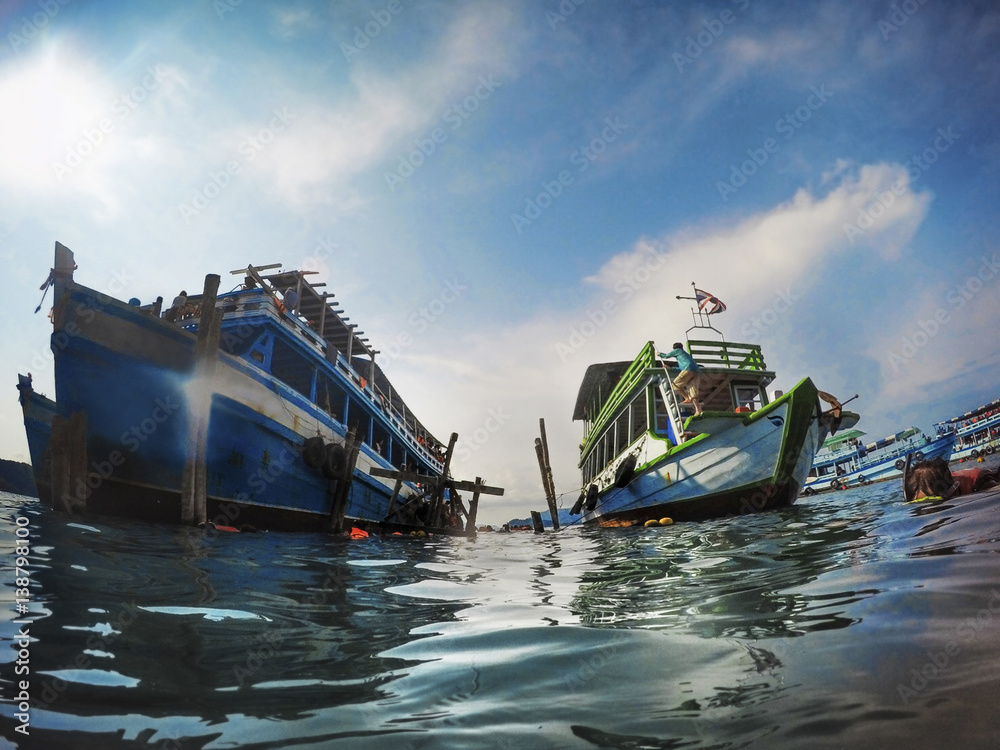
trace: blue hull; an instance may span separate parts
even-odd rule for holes
[[[897,466],[897,462],[905,462],[906,456],[919,454],[926,460],[937,458],[949,459],[954,445],[954,436],[948,435],[936,439],[922,446],[913,446],[908,449],[876,461],[864,463],[857,469],[836,477],[828,475],[807,482],[805,487],[815,493],[836,488],[832,484],[835,480],[843,487],[875,481],[882,481],[902,477],[902,470]]]
[[[20,393],[19,399],[22,406],[25,429],[36,488],[40,500],[47,504],[51,504],[51,494],[49,474],[50,461],[49,448],[52,421],[56,414],[56,403],[32,390],[30,379],[20,375],[18,389]]]
[[[69,489],[71,505],[89,513],[108,513],[171,523],[181,523],[181,492],[196,424],[205,423],[205,470],[208,520],[218,525],[293,530],[329,529],[336,497],[342,485],[347,484],[344,518],[349,524],[393,527],[395,521],[386,522],[396,482],[371,476],[371,468],[417,470],[430,481],[435,479],[430,451],[403,430],[409,421],[390,409],[343,358],[330,360],[310,350],[308,333],[253,306],[258,327],[286,351],[299,345],[303,364],[314,374],[311,394],[278,379],[257,363],[264,359],[218,352],[210,381],[196,367],[196,336],[188,329],[69,281],[57,287],[52,348],[55,355],[56,401],[49,419],[85,416],[86,468],[76,467]],[[337,418],[338,406],[321,408],[315,401],[321,377],[327,390],[339,388],[345,400],[339,416],[345,420],[349,402],[353,420],[362,419],[356,467],[351,474],[330,479],[321,467],[306,462],[305,439],[322,437],[325,445],[345,447],[349,427]],[[25,417],[36,474],[43,473],[42,458],[49,434]],[[418,486],[408,480],[398,486],[400,501],[418,495]],[[244,337],[247,317],[229,327]],[[390,454],[401,459],[396,465],[387,460]],[[414,519],[395,519],[404,527]]]

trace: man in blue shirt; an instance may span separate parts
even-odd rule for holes
[[[676,342],[670,352],[657,355],[662,359],[676,358],[680,372],[673,382],[674,386],[687,397],[680,403],[690,404],[694,405],[694,416],[700,415],[702,411],[698,398],[701,375],[701,367],[683,347],[682,343]]]

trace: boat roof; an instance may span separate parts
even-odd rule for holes
[[[866,433],[860,430],[852,429],[838,434],[838,435],[828,438],[823,445],[828,448],[833,447],[849,440],[859,438],[866,435]]]
[[[333,293],[320,290],[326,282],[313,283],[307,280],[305,276],[317,273],[313,271],[288,270],[262,276],[274,290],[282,292],[290,288],[295,288],[299,296],[298,313],[310,322],[312,327],[324,339],[332,344],[340,351],[350,351],[354,354],[362,353],[370,357],[379,352],[372,349],[368,339],[357,329],[357,325],[347,322],[351,319],[342,315],[344,310],[335,308],[329,301],[336,297]],[[255,267],[258,271],[264,268],[278,267],[277,266]],[[235,274],[245,272],[238,270],[231,272]]]
[[[595,364],[588,367],[581,384],[572,417],[574,421],[583,420],[593,416],[587,414],[587,407],[592,401],[595,394],[607,396],[621,379],[627,369],[632,364],[631,360],[607,363]],[[598,402],[603,402],[604,398],[598,398]]]
[[[992,409],[1000,408],[1000,399],[996,399],[962,415],[951,418],[940,422],[936,425],[945,425],[965,420],[979,415]]]

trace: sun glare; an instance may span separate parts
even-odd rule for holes
[[[110,104],[102,101],[96,84],[89,80],[81,66],[59,58],[53,49],[23,63],[15,62],[0,69],[0,101],[5,102],[6,116],[0,119],[0,180],[16,183],[20,187],[43,187],[59,181],[52,163],[65,160],[70,152],[79,149],[82,141],[97,141],[101,119],[109,114],[101,111]],[[99,148],[92,143],[85,150]]]

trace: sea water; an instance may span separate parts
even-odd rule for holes
[[[603,529],[571,527],[556,533],[480,533],[476,539],[388,537],[353,540],[320,534],[224,533],[54,512],[27,498],[0,494],[3,600],[0,604],[0,736],[17,748],[297,748],[883,748],[1000,748],[1000,493],[933,504],[904,504],[897,481],[802,499],[788,510],[657,528]],[[18,582],[18,541],[28,577]]]

